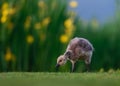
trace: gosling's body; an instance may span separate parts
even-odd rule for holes
[[[57,63],[58,65],[62,65],[66,63],[67,60],[70,60],[72,64],[72,73],[74,70],[74,65],[76,62],[76,61],[80,60],[84,60],[87,68],[87,71],[89,71],[89,66],[91,62],[92,54],[94,50],[93,46],[92,45],[87,39],[75,37],[75,38],[72,39],[68,45],[66,50],[64,54],[58,57]]]
[[[72,39],[68,45],[68,46],[65,53],[67,53],[69,51],[73,52],[72,53],[72,54],[69,58],[69,60],[75,61],[80,60],[85,60],[87,64],[88,62],[88,65],[91,61],[92,54],[94,49],[91,43],[87,40],[83,38],[79,38],[77,37],[73,39]]]

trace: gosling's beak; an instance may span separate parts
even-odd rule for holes
[[[56,64],[56,68],[59,68],[61,66],[58,64]]]
[[[60,66],[61,65],[57,64],[56,64],[55,68],[56,66],[56,71],[58,71],[58,70]]]

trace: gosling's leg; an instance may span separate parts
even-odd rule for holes
[[[86,64],[86,68],[87,72],[90,72],[90,64]]]
[[[71,61],[72,65],[71,73],[72,72],[76,71],[75,70],[75,61]]]
[[[90,59],[86,59],[85,62],[87,72],[90,72],[90,61],[91,63]]]

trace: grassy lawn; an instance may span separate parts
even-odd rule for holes
[[[27,72],[23,73],[19,72],[15,73],[17,72],[13,72],[11,73],[0,73],[0,86],[63,86],[61,85],[66,86],[120,86],[120,74],[119,72],[107,73],[42,73],[36,72],[38,73],[29,73]]]

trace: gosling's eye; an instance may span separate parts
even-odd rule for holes
[[[61,62],[62,62],[62,60],[58,61]]]

